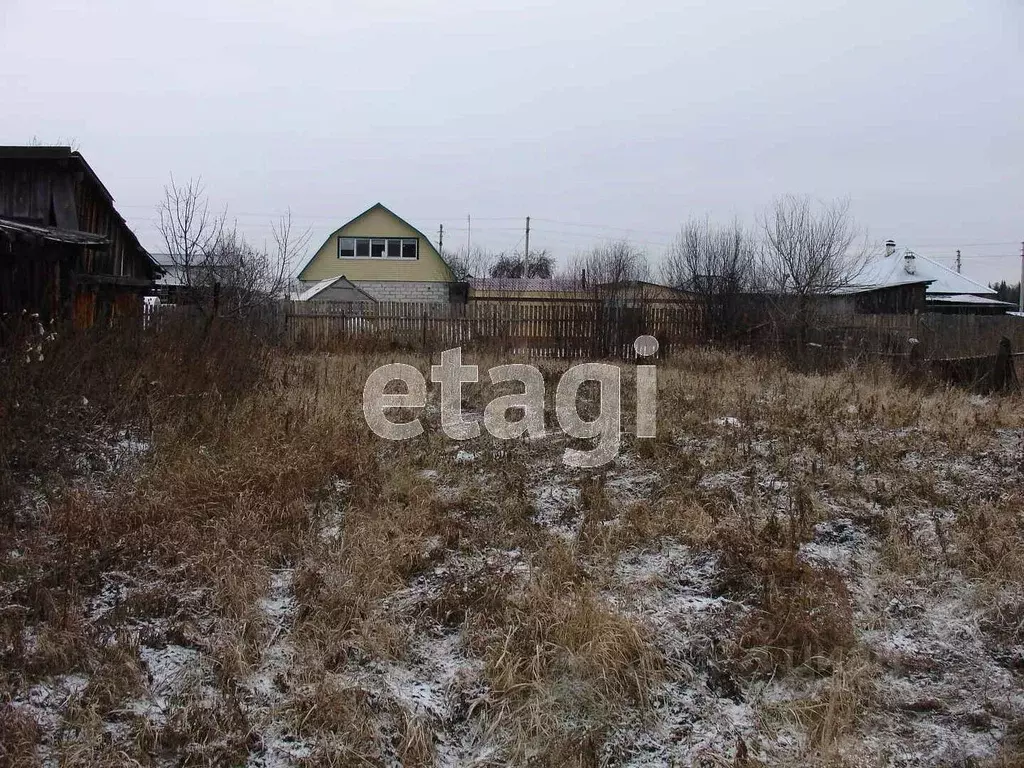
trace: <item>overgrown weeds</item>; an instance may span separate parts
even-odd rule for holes
[[[795,374],[769,360],[700,349],[661,369],[659,437],[623,440],[622,457],[598,472],[575,472],[558,462],[567,441],[550,417],[544,440],[451,442],[442,435],[436,410],[422,411],[425,434],[400,444],[378,440],[363,427],[359,396],[368,371],[391,358],[370,351],[325,355],[282,353],[216,326],[194,338],[183,328],[119,343],[112,332],[83,347],[77,361],[70,341],[51,339],[53,354],[22,362],[1,387],[6,409],[19,386],[32,388],[16,423],[2,426],[3,475],[23,492],[4,521],[0,568],[0,731],[4,762],[32,766],[40,755],[74,764],[164,760],[187,764],[238,764],[256,755],[298,765],[488,763],[585,765],[706,760],[739,765],[771,764],[793,755],[759,737],[753,715],[756,692],[772,685],[786,693],[770,706],[762,735],[789,728],[826,763],[864,734],[865,714],[882,711],[901,648],[922,646],[923,606],[902,597],[956,583],[968,595],[987,658],[1012,671],[1021,640],[1019,459],[1010,432],[1023,426],[1012,397],[978,403],[953,390],[909,391],[883,369],[844,369],[827,376]],[[131,442],[131,459],[81,464],[82,446],[108,446]],[[872,649],[895,626],[908,634],[898,649]],[[491,391],[483,385],[464,396],[476,417]],[[543,362],[552,385],[567,364]],[[433,361],[410,357],[422,371]]]

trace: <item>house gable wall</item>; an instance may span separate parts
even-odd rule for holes
[[[313,282],[342,275],[358,285],[362,282],[375,283],[399,282],[410,283],[448,283],[451,279],[450,271],[432,244],[414,228],[378,204],[331,234],[299,274],[298,279],[304,282]],[[414,238],[419,241],[417,259],[357,258],[339,258],[339,241],[340,237]]]

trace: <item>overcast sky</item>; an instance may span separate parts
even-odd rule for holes
[[[520,248],[524,217],[533,216],[531,248],[548,248],[562,259],[603,239],[626,236],[659,257],[681,224],[692,215],[749,221],[779,192],[850,198],[856,219],[878,243],[889,237],[950,265],[959,246],[967,274],[981,280],[1018,279],[1024,227],[1024,4],[1019,0],[801,0],[747,1],[467,0],[321,0],[205,2],[0,0],[0,144],[73,140],[113,194],[118,207],[151,250],[160,250],[154,211],[167,179],[202,176],[213,204],[226,208],[253,241],[266,241],[271,217],[289,207],[317,246],[333,229],[379,200],[435,239],[443,221],[446,246],[466,243],[466,214],[473,215],[473,242],[495,250]]]

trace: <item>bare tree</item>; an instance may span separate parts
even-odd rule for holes
[[[594,247],[590,252],[577,256],[570,261],[567,274],[578,281],[590,291],[601,286],[622,286],[650,280],[651,273],[650,264],[645,252],[626,241],[621,240]]]
[[[224,215],[211,214],[201,179],[190,179],[183,187],[177,184],[172,176],[170,182],[164,189],[164,198],[158,205],[158,227],[181,287],[192,299],[212,287],[208,266],[212,255],[224,229]]]
[[[492,254],[478,247],[477,247],[468,252],[465,248],[452,252],[445,252],[441,255],[451,270],[453,278],[456,282],[462,282],[473,277],[482,277],[488,275],[496,257]]]
[[[521,254],[500,254],[489,270],[491,278],[528,278],[551,279],[554,266],[554,260],[547,250],[532,253],[528,256]]]
[[[590,300],[586,305],[591,312],[594,331],[592,353],[595,357],[618,354],[631,345],[637,336],[648,332],[646,307],[651,270],[646,252],[623,240],[594,247],[590,252],[579,255],[570,261],[567,272],[569,277]]]
[[[691,221],[684,225],[670,248],[661,270],[663,279],[668,285],[697,294],[701,299],[708,331],[712,339],[728,338],[737,332],[743,308],[744,295],[756,285],[757,246],[753,237],[737,222],[727,226],[715,226],[705,219]]]
[[[177,186],[173,178],[159,207],[160,218],[159,227],[167,249],[187,298],[209,317],[216,315],[245,316],[281,297],[287,289],[290,265],[308,245],[310,231],[295,233],[290,210],[272,225],[274,248],[270,250],[251,245],[237,229],[237,225],[227,226],[224,215],[211,214],[201,181],[191,179],[185,186]]]
[[[272,234],[275,245],[275,252],[268,274],[266,292],[275,297],[286,294],[291,283],[288,276],[292,270],[302,259],[308,248],[312,232],[308,227],[300,232],[293,231],[292,209],[288,208],[276,221],[271,223]]]
[[[763,239],[760,266],[763,289],[771,299],[776,318],[789,325],[797,334],[796,340],[802,348],[807,339],[807,332],[818,312],[824,298],[853,283],[866,264],[869,254],[865,245],[857,243],[860,233],[850,214],[849,201],[844,199],[815,204],[808,197],[784,196],[775,200],[765,213],[762,220]]]

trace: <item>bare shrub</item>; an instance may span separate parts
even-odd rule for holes
[[[859,232],[850,215],[849,200],[839,200],[815,205],[808,197],[788,196],[778,197],[762,217],[763,248],[758,269],[762,288],[771,299],[775,321],[783,326],[783,333],[792,333],[801,355],[808,340],[808,330],[820,313],[820,303],[823,298],[851,284],[861,272],[868,258],[867,249],[855,247]]]
[[[289,283],[289,270],[292,263],[308,244],[310,232],[294,232],[290,210],[271,225],[275,249],[270,251],[251,245],[237,230],[237,226],[228,227],[226,214],[211,213],[202,180],[193,179],[179,186],[172,177],[164,192],[164,198],[158,206],[158,227],[180,285],[181,299],[196,307],[209,319],[215,315],[251,318],[258,310],[268,308],[270,302],[284,295]]]
[[[92,453],[99,459],[113,451],[103,443],[119,430],[129,429],[137,436],[151,433],[157,426],[200,436],[219,421],[222,406],[229,406],[269,376],[270,349],[241,324],[225,322],[207,328],[185,319],[154,332],[123,326],[48,336],[43,354],[25,357],[12,347],[0,351],[0,409],[6,416],[0,420],[0,487],[23,486],[26,480],[60,482],[62,477],[81,476],[81,454]],[[0,496],[0,505],[17,500],[17,493]]]
[[[739,631],[739,645],[747,654],[741,664],[749,670],[770,673],[779,667],[787,669],[807,663],[814,664],[852,646],[854,639],[849,593],[841,577],[835,572],[813,568],[801,563],[793,563],[785,556],[764,562],[757,597],[757,607],[743,623]]]
[[[758,284],[757,265],[757,244],[753,236],[745,231],[739,223],[726,227],[714,226],[708,219],[692,221],[683,226],[662,263],[662,277],[669,285],[697,294],[702,300],[707,333],[710,340],[715,341],[728,339],[743,331],[742,322],[744,311],[747,307],[746,296]]]

